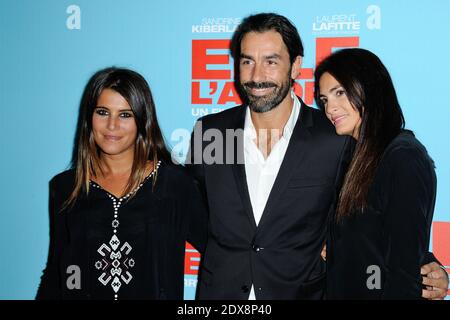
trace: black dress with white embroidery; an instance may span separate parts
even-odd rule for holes
[[[109,193],[100,186],[92,182],[89,195],[80,197],[72,208],[61,211],[62,206],[73,188],[74,182],[74,170],[68,170],[54,177],[50,183],[50,246],[48,259],[37,294],[37,299],[183,299],[183,285],[185,241],[191,242],[198,250],[203,251],[206,239],[207,221],[207,213],[199,191],[193,181],[181,166],[163,164],[157,166],[157,181],[153,188],[153,171],[138,188],[122,198],[118,198]]]

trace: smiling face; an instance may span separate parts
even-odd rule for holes
[[[245,35],[241,42],[241,53],[239,63],[239,73],[241,90],[245,93],[250,108],[255,112],[261,113],[269,111],[277,106],[288,96],[291,85],[291,79],[295,79],[298,74],[301,63],[301,56],[297,57],[292,65],[291,63],[288,50],[280,34],[275,31],[271,30],[260,33],[258,32],[250,32]]]
[[[98,99],[92,118],[92,132],[96,143],[103,153],[110,155],[134,154],[134,148],[137,135],[137,128],[132,110],[127,101],[118,93],[111,89],[104,89]]]
[[[337,80],[332,75],[326,72],[320,77],[319,83],[320,93],[320,99],[325,109],[326,116],[334,124],[337,135],[350,135],[357,139],[359,135],[359,130],[361,123],[361,117],[359,111],[350,103],[345,90]]]

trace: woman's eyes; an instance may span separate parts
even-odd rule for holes
[[[119,116],[123,118],[129,118],[133,117],[133,114],[130,112],[123,112],[125,113],[121,113]]]
[[[345,90],[341,89],[339,90],[337,90],[336,93],[337,96],[341,96],[341,95],[345,94]]]
[[[107,115],[109,113],[104,109],[96,109],[95,112],[97,114],[103,116]]]

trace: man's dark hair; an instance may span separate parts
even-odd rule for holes
[[[260,33],[273,30],[280,34],[288,50],[291,64],[294,62],[296,57],[299,56],[303,57],[303,47],[301,39],[296,28],[286,17],[273,13],[260,13],[255,15],[251,15],[243,19],[233,35],[230,48],[232,57],[237,61],[239,60],[241,52],[241,42],[246,33],[253,32],[258,32]]]

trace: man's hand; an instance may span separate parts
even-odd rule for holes
[[[431,300],[442,300],[446,297],[449,283],[449,279],[447,273],[436,262],[432,262],[421,267],[421,273],[423,276],[423,283],[427,289],[422,290],[422,297]]]

